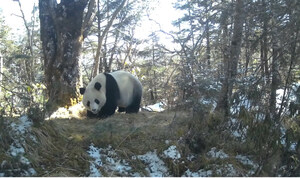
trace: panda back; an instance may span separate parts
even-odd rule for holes
[[[137,96],[142,96],[142,86],[139,80],[134,76],[128,72],[124,71],[116,71],[111,73],[110,73],[114,78],[116,81],[119,88],[120,94],[120,99],[118,102],[118,106],[122,107],[126,107],[130,105],[131,104],[134,97]]]

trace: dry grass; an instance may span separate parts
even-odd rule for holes
[[[107,148],[110,144],[117,153],[119,157],[129,163],[133,170],[141,175],[149,175],[145,171],[145,165],[139,159],[131,159],[136,155],[142,155],[148,152],[156,150],[157,155],[161,155],[171,144],[176,146],[181,155],[180,159],[176,161],[165,157],[163,160],[172,176],[182,176],[184,172],[188,169],[192,171],[205,170],[214,170],[216,165],[223,165],[232,164],[243,175],[249,168],[242,165],[234,158],[236,154],[246,153],[248,149],[244,147],[248,144],[242,144],[229,137],[229,134],[226,123],[217,113],[203,114],[193,115],[185,111],[166,111],[161,113],[157,113],[141,112],[137,114],[117,114],[105,119],[89,119],[83,118],[59,119],[48,120],[39,125],[32,128],[32,132],[37,139],[37,144],[31,139],[26,140],[26,156],[31,162],[33,167],[37,172],[37,176],[88,176],[90,163],[93,159],[88,155],[87,151],[92,142],[97,148]],[[224,151],[232,157],[224,160],[207,158],[207,152],[213,147]],[[103,176],[124,176],[114,172],[106,172],[100,168]],[[193,160],[187,160],[190,155],[194,156]],[[218,173],[211,176],[220,176]],[[0,154],[1,158],[6,154]]]
[[[166,141],[172,144],[178,145],[178,139],[188,132],[188,122],[190,118],[189,114],[185,112],[174,112],[154,113],[142,112],[137,114],[116,114],[108,118],[100,120],[96,119],[84,119],[80,118],[66,119],[57,119],[46,121],[39,127],[33,128],[33,132],[38,139],[39,143],[27,149],[34,168],[38,171],[38,176],[88,176],[89,172],[89,162],[90,158],[87,154],[88,146],[92,143],[99,147],[106,147],[110,145],[115,149],[122,158],[128,160],[135,170],[142,172],[145,170],[140,161],[129,159],[134,155],[145,154],[146,152],[155,150],[159,153],[168,148]],[[183,171],[170,160],[167,165],[179,175]],[[107,175],[114,176],[111,172]],[[123,175],[114,175],[118,177]]]

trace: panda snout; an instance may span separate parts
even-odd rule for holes
[[[94,113],[98,110],[96,109],[92,109],[92,113],[93,111]]]

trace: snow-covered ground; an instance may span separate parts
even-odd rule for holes
[[[176,145],[172,145],[168,140],[164,143],[169,146],[159,152],[156,150],[150,150],[143,154],[123,158],[116,149],[109,145],[103,149],[91,144],[86,152],[90,155],[90,166],[89,170],[86,170],[88,175],[92,177],[111,176],[116,176],[139,177],[143,176],[162,177],[173,176],[167,163],[171,160],[175,164],[180,163],[184,160],[187,163],[197,161],[194,156],[189,155],[185,158],[180,150]],[[212,162],[203,168],[196,170],[186,167],[186,171],[181,176],[194,177],[221,176],[252,176],[258,168],[258,164],[248,156],[227,154],[224,150],[214,147],[212,147],[203,155]],[[33,168],[26,151],[26,140],[31,139],[31,142],[38,143],[37,139],[31,132],[33,124],[31,120],[26,116],[22,116],[16,120],[9,122],[9,133],[13,141],[6,153],[8,155],[16,159],[21,168],[17,170],[8,170],[2,171],[0,168],[0,176],[12,176],[16,175],[23,176],[37,176],[36,170]],[[240,168],[236,164],[232,164],[232,159],[248,168],[246,171],[241,172]],[[139,170],[137,171],[136,166],[132,164],[138,162],[143,166],[139,166]],[[7,164],[7,160],[1,160],[0,164],[1,166]]]
[[[164,163],[159,157],[156,152],[156,150],[155,149],[152,153],[151,151],[143,155],[138,155],[137,158],[143,162],[146,166],[146,170],[148,173],[150,177],[165,177],[169,176],[168,169]]]
[[[217,159],[216,158],[224,159],[230,157],[224,152],[222,151],[224,150],[219,150],[218,152],[217,148],[214,147],[212,148],[211,149],[207,154],[209,157]]]
[[[132,169],[129,165],[124,159],[120,159],[118,155],[115,150],[114,151],[110,145],[106,148],[97,148],[92,143],[89,147],[88,153],[91,157],[94,160],[90,162],[90,177],[98,177],[103,176],[103,175],[99,169],[100,167],[106,172],[116,173],[117,175],[128,176],[133,176],[133,174],[131,174],[131,169]],[[114,176],[112,175],[106,175],[109,176]]]
[[[100,170],[100,168],[106,172],[113,172],[118,175],[127,176],[135,176],[141,177],[140,173],[134,172],[131,166],[123,159],[121,159],[114,149],[110,145],[106,148],[98,148],[91,144],[89,148],[88,153],[93,160],[90,163],[90,177],[99,176],[103,175]],[[143,176],[160,177],[164,177],[169,176],[168,170],[163,161],[160,159],[155,150],[152,152],[148,152],[143,155],[137,155],[130,158],[133,160],[139,160],[145,164],[145,169],[148,174]],[[174,157],[174,150],[165,154],[168,157]]]
[[[161,112],[165,110],[164,108],[166,105],[166,103],[164,102],[160,102],[152,105],[148,105],[141,108],[143,109],[150,112]]]
[[[13,141],[10,146],[9,149],[6,154],[7,154],[15,159],[17,159],[20,165],[19,166],[20,168],[2,171],[0,169],[0,175],[7,176],[17,175],[24,176],[32,176],[36,175],[36,173],[35,169],[31,167],[31,164],[29,160],[26,156],[26,149],[25,144],[26,146],[25,138],[29,138],[34,142],[36,143],[37,141],[36,137],[32,134],[31,133],[31,128],[33,124],[31,120],[26,115],[22,116],[16,121],[9,124],[9,134]],[[1,167],[9,163],[5,160],[2,160],[1,165]]]
[[[245,176],[253,176],[255,172],[259,165],[249,158],[249,157],[241,155],[237,155],[234,157],[232,157],[226,153],[222,150],[218,150],[218,149],[214,147],[208,152],[207,153],[208,157],[209,157],[213,159],[218,159],[222,160],[223,164],[211,164],[206,167],[208,168],[197,170],[199,171],[194,171],[194,172],[189,169],[187,169],[183,175],[185,177],[201,177],[222,176],[230,177]],[[233,165],[234,164],[228,163],[226,165],[226,160],[232,159],[233,158],[234,158],[239,162],[244,165],[249,167],[249,170],[246,174],[239,171],[241,170]]]
[[[181,159],[181,155],[176,146],[174,145],[169,146],[169,148],[163,151],[162,154],[158,154],[156,150],[146,152],[145,154],[141,155],[132,156],[131,160],[140,160],[144,164],[147,175],[142,175],[144,174],[138,172],[134,172],[133,169],[129,163],[119,157],[119,156],[111,146],[103,149],[102,148],[98,148],[91,144],[88,151],[89,154],[93,160],[90,163],[90,176],[102,176],[100,169],[106,172],[115,172],[122,176],[137,176],[164,177],[171,176],[169,169],[164,162],[164,158],[169,158],[176,162],[177,160]],[[218,150],[218,149],[214,147],[205,154],[212,160],[220,159],[225,161],[221,161],[222,164],[209,164],[206,169],[201,169],[197,171],[192,171],[188,169],[183,173],[182,177],[208,177],[217,175],[220,176],[252,176],[259,165],[249,158],[249,157],[241,155],[231,156],[226,153],[222,150]],[[226,161],[231,159],[235,159],[242,164],[250,168],[246,174],[241,172],[239,168],[230,163],[226,163]]]
[[[181,158],[181,155],[179,151],[178,151],[176,146],[174,145],[171,146],[166,150],[163,152],[165,157],[170,158],[174,160],[177,160]]]
[[[258,169],[259,165],[250,159],[249,158],[249,157],[241,155],[238,155],[234,157],[236,158],[236,159],[244,165],[246,166],[250,166],[251,168],[245,176],[250,176],[254,175],[255,171]]]

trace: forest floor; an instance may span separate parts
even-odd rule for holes
[[[1,141],[4,147],[0,149],[0,176],[149,176],[153,177],[182,176],[254,176],[259,167],[253,156],[239,152],[235,149],[228,149],[233,142],[218,139],[225,136],[204,136],[209,134],[206,128],[195,131],[193,115],[186,111],[165,111],[160,113],[152,112],[141,112],[137,114],[126,114],[118,113],[106,119],[88,119],[84,117],[65,117],[59,116],[46,120],[38,125],[33,124],[29,116],[23,116],[13,119],[0,118],[0,127],[6,131],[1,133]],[[202,137],[197,137],[197,132],[201,133]],[[203,124],[204,128],[210,125]]]

